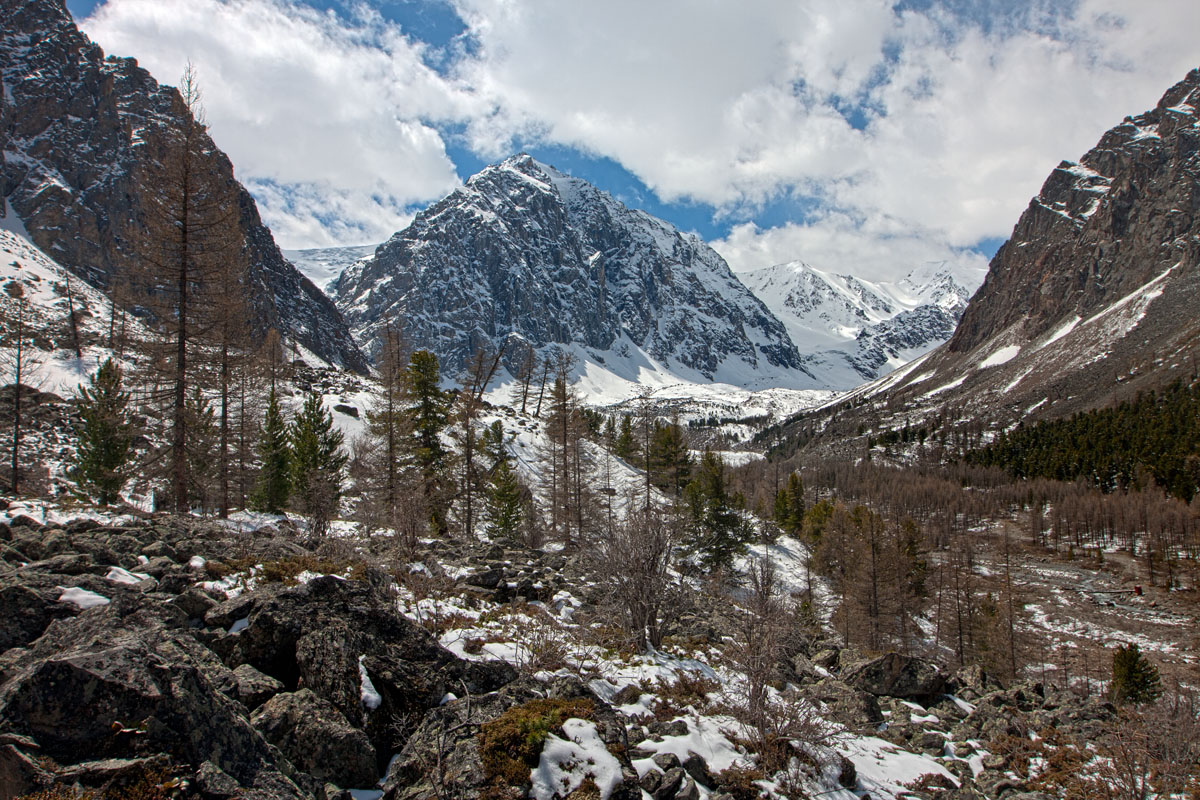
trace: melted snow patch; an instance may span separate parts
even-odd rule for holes
[[[854,763],[860,782],[860,786],[872,796],[899,796],[905,792],[905,785],[918,780],[924,775],[933,774],[944,776],[956,786],[960,785],[959,779],[943,766],[932,758],[903,750],[884,740],[873,737],[849,737],[836,743],[835,747]]]
[[[607,799],[622,779],[620,763],[607,749],[597,732],[594,723],[579,719],[568,719],[563,724],[564,739],[551,733],[547,738],[537,767],[531,771],[531,795],[538,800],[555,800],[568,795],[580,786],[590,776],[600,791],[602,800]]]
[[[82,610],[94,607],[106,605],[111,602],[108,598],[91,591],[76,587],[60,587],[61,593],[57,601],[61,603],[71,603]]]
[[[726,734],[726,730],[737,730],[738,724],[732,717],[690,716],[682,718],[688,726],[688,733],[680,736],[664,736],[661,741],[646,740],[639,744],[639,748],[655,753],[672,753],[684,762],[693,752],[703,758],[714,775],[735,765],[744,766],[745,759]],[[634,766],[638,768],[639,774],[643,774],[648,765],[635,762]],[[652,763],[652,758],[643,760]]]
[[[957,379],[934,389],[926,393],[922,397],[923,399],[931,397],[962,385],[965,381],[968,375],[963,375]]]
[[[1001,365],[1007,363],[1017,356],[1021,349],[1020,345],[1009,345],[996,351],[979,363],[978,368],[983,369]]]
[[[1022,373],[1003,388],[1002,393],[1007,393],[1017,386],[1020,382],[1032,372],[1034,368],[1031,368]]]
[[[149,574],[131,572],[116,566],[112,566],[106,575],[106,579],[115,583],[134,585],[150,578]]]
[[[1042,344],[1038,346],[1039,350],[1061,339],[1071,333],[1080,322],[1081,318],[1077,315],[1069,320],[1052,333]]]
[[[371,680],[363,662],[365,654],[359,656],[358,662],[360,677],[360,698],[363,705],[368,709],[373,710],[379,707],[383,699],[374,686]]]

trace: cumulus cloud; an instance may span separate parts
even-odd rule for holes
[[[109,0],[82,24],[85,31],[110,53],[133,55],[160,80],[171,84],[190,59],[197,69],[214,138],[230,156],[243,180],[255,190],[264,218],[287,247],[301,247],[383,240],[411,216],[408,207],[441,196],[457,184],[456,172],[435,125],[473,115],[473,95],[448,82],[423,62],[424,44],[406,38],[400,29],[363,6],[351,18],[275,0]]]
[[[135,55],[159,77],[179,74],[188,56],[199,66],[215,135],[263,203],[265,216],[289,247],[383,239],[417,207],[446,193],[457,181],[442,133],[450,125],[477,156],[499,159],[521,146],[556,145],[610,158],[641,179],[661,200],[707,204],[722,224],[751,219],[783,197],[812,212],[780,228],[738,225],[719,245],[741,267],[754,254],[780,261],[803,259],[834,270],[885,269],[889,252],[901,260],[958,258],[983,239],[1005,236],[1050,169],[1062,158],[1077,157],[1123,116],[1150,107],[1167,86],[1195,65],[1194,31],[1200,28],[1200,4],[1163,0],[1029,0],[1013,3],[804,0],[677,0],[564,3],[559,0],[447,0],[467,27],[459,46],[436,54],[364,4],[341,16],[282,0],[108,0],[83,27],[110,52]]]
[[[534,137],[610,156],[635,173],[662,198],[707,202],[731,218],[752,216],[756,206],[785,194],[811,194],[823,211],[842,211],[863,222],[863,247],[871,253],[877,240],[872,232],[890,225],[908,229],[907,238],[930,235],[931,248],[960,248],[1007,233],[1040,182],[1061,158],[1078,156],[1124,114],[1143,110],[1196,63],[1192,32],[1200,26],[1200,5],[1159,0],[1130,6],[1120,0],[1002,4],[932,4],[918,11],[875,0],[854,4],[833,0],[741,4],[664,0],[647,9],[635,2],[589,4],[585,9],[553,0],[454,0],[480,46],[477,58],[461,65],[461,77],[487,98],[495,113],[474,125],[476,147],[500,154],[512,140]],[[791,240],[795,230],[829,230],[818,220],[779,232],[761,231],[774,243]],[[838,225],[839,235],[860,236],[859,228]],[[958,12],[985,8],[987,18]]]
[[[736,273],[795,260],[870,280],[894,280],[911,272],[948,268],[967,286],[973,288],[981,284],[987,268],[987,259],[976,250],[954,247],[940,240],[935,232],[906,230],[899,226],[876,226],[842,212],[830,212],[804,224],[791,223],[762,230],[753,221],[734,226],[728,236],[712,244]]]

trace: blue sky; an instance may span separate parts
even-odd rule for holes
[[[1197,60],[1191,31],[1200,29],[1200,5],[1150,0],[1129,16],[1123,0],[902,0],[749,0],[743,5],[714,0],[621,0],[584,4],[550,0],[135,0],[67,0],[83,30],[112,54],[133,55],[161,81],[172,84],[189,58],[199,70],[209,124],[285,248],[378,242],[483,166],[520,150],[594,183],[625,202],[703,236],[739,270],[792,260],[875,278],[897,277],[928,262],[947,261],[978,272],[1007,235],[1020,212],[1059,159],[1077,157],[1123,116],[1146,109]]]

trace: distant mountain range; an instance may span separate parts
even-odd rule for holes
[[[417,318],[404,322],[405,335],[456,367],[474,342],[508,342],[511,348],[568,346],[597,368],[631,381],[655,374],[655,381],[722,379],[757,388],[769,385],[847,390],[887,372],[947,341],[982,275],[962,274],[942,263],[924,267],[891,284],[824,272],[799,261],[732,275],[721,258],[703,243],[646,214],[630,210],[590,184],[521,155],[486,169],[379,250],[370,246],[284,252],[313,282],[330,290],[368,348],[381,320]],[[733,362],[720,367],[686,322],[692,311],[702,313],[713,340]],[[749,360],[750,347],[735,345],[746,320],[775,340],[770,349]],[[800,358],[777,364],[771,356],[788,352],[771,317],[778,319]],[[547,302],[531,302],[509,288],[537,286]],[[441,239],[447,230],[469,231],[450,253]],[[682,292],[675,284],[680,269],[703,272]],[[538,188],[542,205],[526,202],[520,192]],[[656,320],[675,314],[675,323],[649,326],[647,313]],[[654,260],[671,269],[644,268]],[[457,293],[446,284],[472,288]]]
[[[828,388],[846,390],[886,373],[923,354],[949,339],[982,275],[956,274],[956,270],[942,263],[914,270],[898,282],[872,282],[849,275],[830,273],[797,261],[737,275],[780,318],[810,371]]]

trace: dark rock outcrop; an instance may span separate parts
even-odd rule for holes
[[[320,780],[332,782],[341,787],[362,788],[374,786],[378,778],[375,749],[362,731],[352,726],[335,706],[305,689],[295,692],[276,695],[255,712],[251,720],[253,726],[267,741],[281,750],[295,766]]]
[[[842,678],[848,684],[876,696],[889,696],[928,702],[942,694],[946,684],[946,675],[937,664],[923,659],[892,652],[843,671]]]

